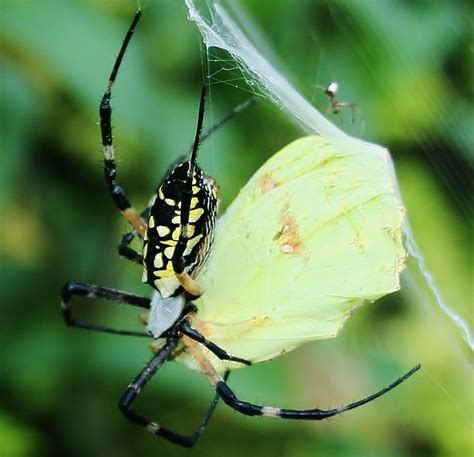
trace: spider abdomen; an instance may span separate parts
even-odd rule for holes
[[[144,265],[143,282],[147,283],[159,291],[162,296],[166,298],[181,290],[181,284],[177,276],[176,264],[180,264],[183,270],[178,273],[186,273],[194,278],[208,257],[213,240],[218,199],[216,186],[213,179],[206,176],[198,166],[194,164],[194,170],[191,189],[187,189],[186,183],[190,162],[179,163],[169,174],[159,187],[151,207],[144,244],[143,253]],[[180,241],[180,236],[185,247],[181,250],[182,254],[175,252]]]

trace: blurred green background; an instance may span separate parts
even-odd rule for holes
[[[404,274],[402,292],[360,309],[349,321],[338,338],[312,344],[274,361],[236,372],[229,383],[243,399],[284,407],[333,407],[367,395],[421,361],[423,370],[390,394],[365,407],[321,423],[297,423],[265,419],[246,418],[221,405],[194,451],[178,448],[127,422],[116,409],[117,398],[150,356],[146,340],[91,333],[64,327],[59,308],[58,288],[69,279],[148,294],[149,290],[140,283],[141,271],[116,255],[116,244],[128,227],[111,203],[103,182],[97,108],[116,54],[137,4],[133,1],[54,1],[0,0],[1,20],[0,225],[0,457],[176,455],[215,456],[341,456],[360,457],[442,456],[465,457],[474,455],[472,355],[455,327],[438,310],[415,268]],[[472,9],[466,1],[250,1],[242,2],[278,59],[279,68],[325,113],[329,102],[317,86],[339,81],[339,99],[357,103],[355,123],[348,112],[328,116],[349,133],[385,145],[392,151],[408,215],[428,265],[448,302],[472,326],[472,203],[470,199],[474,144],[473,128],[473,63]],[[118,178],[135,206],[143,208],[165,170],[193,141],[204,54],[195,25],[187,21],[183,2],[150,0],[130,47],[113,94],[113,123],[119,163]],[[224,208],[267,156],[302,134],[279,110],[262,100],[216,133],[201,148],[200,164],[220,182]],[[192,432],[213,394],[202,376],[170,363],[153,380],[138,402],[139,408],[164,425]],[[218,69],[235,67],[230,62],[209,64],[214,76],[206,122],[209,126],[252,92],[237,72]],[[84,303],[76,312],[94,321],[138,328],[136,312],[115,305],[99,306]]]

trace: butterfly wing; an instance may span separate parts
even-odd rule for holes
[[[399,289],[399,273],[403,269],[406,256],[402,241],[403,207],[399,201],[390,168],[388,154],[358,151],[344,151],[316,135],[294,141],[274,155],[256,172],[218,222],[213,251],[209,260],[198,279],[204,293],[195,303],[199,310],[191,323],[209,339],[233,355],[256,362],[270,359],[313,340],[334,337],[355,308]],[[217,369],[236,368],[238,364],[227,364],[211,358]],[[184,353],[180,360],[192,367],[192,359]]]

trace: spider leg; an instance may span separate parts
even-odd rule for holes
[[[192,193],[192,183],[196,162],[197,153],[201,139],[201,135],[204,117],[207,89],[207,85],[204,83],[201,93],[197,124],[194,142],[192,149],[186,181],[183,187],[183,197],[181,202],[180,231],[179,237],[173,252],[172,261],[174,271],[183,288],[190,294],[196,297],[200,296],[202,293],[198,285],[188,273],[184,272],[185,264],[184,253],[187,245],[188,237],[188,226],[190,213]]]
[[[216,371],[195,341],[191,340],[187,337],[183,335],[183,341],[193,356],[200,367],[202,372],[206,375],[216,391],[225,403],[233,409],[245,415],[252,416],[263,416],[276,417],[286,419],[309,420],[320,420],[328,418],[356,408],[372,401],[396,387],[420,369],[419,364],[387,386],[373,394],[365,398],[338,408],[328,410],[316,409],[302,410],[284,409],[258,405],[240,400],[229,387],[221,376]]]
[[[121,240],[118,246],[118,252],[120,256],[124,257],[129,260],[140,265],[143,265],[143,256],[139,253],[133,249],[129,247],[130,243],[138,236],[137,230],[133,229],[122,236]],[[140,213],[140,217],[145,221],[148,221],[150,213],[151,207],[156,197],[156,192],[155,192],[149,202],[147,208]]]
[[[146,230],[146,224],[144,220],[132,206],[126,197],[122,189],[116,182],[116,170],[111,121],[111,116],[112,112],[110,103],[112,92],[112,88],[127,47],[136,27],[142,12],[138,9],[128,30],[118,55],[115,62],[104,94],[101,101],[99,109],[101,135],[104,154],[104,176],[108,189],[115,204],[122,214],[138,233],[142,238]]]
[[[351,110],[351,121],[353,125],[355,122],[355,114],[356,104],[351,102],[352,103],[346,102],[340,102],[335,100],[332,104],[335,113],[339,113],[342,108],[350,108]]]
[[[71,301],[73,296],[81,296],[89,299],[101,298],[110,301],[115,301],[142,308],[149,310],[150,304],[150,299],[140,296],[112,289],[94,285],[79,283],[68,282],[61,288],[61,308],[66,325],[92,330],[100,332],[113,334],[146,337],[150,337],[148,333],[143,332],[123,330],[90,323],[79,320],[72,316]]]
[[[181,322],[178,328],[179,331],[190,338],[202,344],[209,350],[215,354],[219,359],[232,361],[240,363],[247,365],[251,365],[251,362],[247,360],[229,355],[226,351],[218,346],[214,343],[208,340],[199,332],[195,329],[191,327],[188,321],[185,319],[181,321]]]
[[[164,347],[159,350],[135,378],[126,390],[118,402],[118,406],[121,412],[131,421],[140,426],[145,428],[152,433],[176,444],[186,447],[192,447],[203,433],[218,403],[220,396],[216,393],[212,402],[201,422],[194,433],[188,436],[180,434],[161,426],[142,415],[131,408],[133,402],[140,392],[163,364],[168,360],[179,342],[178,338],[174,336],[169,336]],[[227,379],[229,372],[225,372],[224,379]]]
[[[133,249],[129,247],[130,244],[138,235],[136,230],[132,230],[122,236],[121,240],[118,247],[118,252],[120,256],[124,257],[129,260],[140,265],[143,265],[143,256],[139,253]]]
[[[216,131],[221,127],[240,113],[244,110],[252,106],[257,102],[256,97],[251,97],[235,107],[220,120],[215,124],[208,129],[201,135],[200,142],[201,144],[207,139]],[[188,153],[192,152],[193,147],[192,145]]]

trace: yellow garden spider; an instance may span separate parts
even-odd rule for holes
[[[417,366],[388,386],[368,397],[339,408],[327,410],[316,409],[302,410],[283,409],[256,405],[238,399],[226,382],[229,370],[222,375],[214,368],[201,346],[205,347],[219,359],[249,366],[250,361],[229,354],[222,348],[210,341],[191,325],[189,318],[199,312],[192,301],[203,293],[195,280],[212,250],[218,200],[216,184],[213,179],[205,175],[196,162],[200,142],[222,124],[250,105],[250,101],[239,106],[208,132],[201,134],[206,100],[206,85],[202,88],[195,139],[189,157],[175,165],[160,184],[147,209],[140,214],[132,207],[116,179],[116,167],[112,135],[110,102],[113,86],[126,49],[142,14],[138,9],[128,30],[114,65],[99,108],[101,133],[104,155],[104,173],[106,183],[114,203],[132,227],[131,231],[123,236],[119,246],[120,255],[143,266],[143,281],[154,289],[152,299],[95,285],[72,282],[65,284],[60,292],[63,317],[67,325],[112,334],[154,338],[154,355],[127,388],[118,403],[119,409],[129,420],[170,441],[186,447],[193,446],[204,430],[220,398],[230,407],[243,414],[253,416],[268,416],[288,419],[321,420],[368,403],[398,385],[418,370]],[[189,436],[182,435],[161,426],[132,409],[132,403],[163,363],[176,357],[184,352],[191,354],[199,370],[206,376],[217,392],[208,410],[195,432]],[[74,296],[120,302],[146,310],[147,333],[123,330],[77,320],[71,313],[71,301]],[[137,235],[143,240],[143,252],[136,252],[129,245]]]

